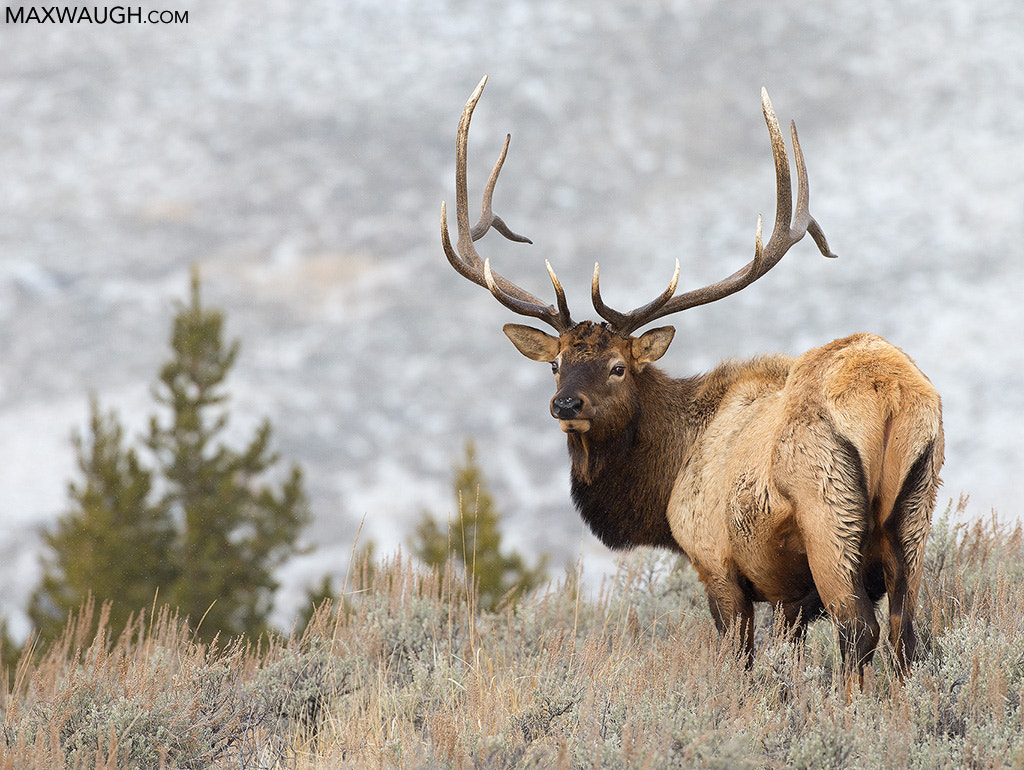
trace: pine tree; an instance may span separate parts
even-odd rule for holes
[[[536,587],[544,578],[546,560],[542,559],[536,567],[528,569],[520,553],[503,554],[501,547],[500,516],[482,471],[476,460],[475,446],[467,441],[464,461],[455,468],[453,484],[459,515],[447,531],[440,526],[436,518],[428,512],[417,526],[411,547],[415,556],[428,565],[442,569],[452,556],[464,567],[474,581],[479,606],[493,611],[506,602],[514,603],[516,599]]]
[[[198,272],[193,272],[189,302],[180,304],[173,322],[170,359],[162,368],[152,395],[168,414],[151,416],[146,444],[154,460],[153,468],[145,468],[135,449],[124,446],[124,432],[114,412],[104,415],[93,401],[90,437],[73,437],[83,481],[69,484],[70,506],[52,531],[45,534],[44,576],[33,596],[28,614],[42,636],[49,639],[62,627],[69,610],[76,609],[89,597],[112,602],[111,628],[119,628],[131,613],[151,606],[154,600],[174,606],[191,619],[199,637],[207,640],[218,634],[255,636],[266,630],[276,584],[274,570],[297,550],[296,540],[310,516],[299,467],[293,466],[278,487],[262,480],[279,460],[270,449],[271,425],[264,420],[247,446],[237,452],[224,441],[229,421],[225,380],[241,349],[237,340],[225,345],[223,313],[202,306]]]
[[[124,447],[124,432],[115,412],[102,413],[95,396],[90,403],[90,429],[88,437],[76,431],[72,439],[82,480],[67,485],[71,505],[57,521],[55,530],[44,533],[43,540],[48,549],[41,583],[30,600],[29,614],[39,634],[50,639],[62,630],[70,611],[78,609],[90,595],[102,602],[112,602],[110,624],[122,627],[132,613],[152,604],[158,593],[163,596],[178,576],[175,562],[166,558],[173,548],[175,533],[165,505],[150,502],[153,483],[152,473],[141,465],[136,450]]]
[[[259,635],[266,626],[277,584],[273,571],[297,551],[296,539],[310,517],[299,467],[294,464],[279,490],[258,481],[279,459],[269,448],[272,430],[269,421],[264,419],[250,443],[240,453],[222,442],[230,418],[222,408],[229,397],[222,386],[239,353],[239,341],[223,344],[223,313],[202,307],[198,274],[193,273],[189,305],[181,305],[175,318],[171,338],[172,357],[163,367],[153,397],[170,411],[170,420],[164,424],[156,415],[151,419],[148,444],[157,458],[167,489],[161,500],[178,524],[180,533],[175,556],[180,574],[167,600],[198,624],[202,618],[200,636],[208,637],[216,633]]]

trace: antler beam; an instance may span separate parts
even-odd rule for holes
[[[677,259],[675,274],[668,288],[654,301],[626,313],[613,310],[600,299],[599,268],[596,264],[592,282],[592,297],[596,311],[618,333],[628,335],[640,327],[664,316],[721,299],[746,287],[761,277],[777,264],[792,246],[809,232],[823,256],[833,258],[837,256],[830,251],[824,233],[809,212],[809,191],[805,165],[794,122],[790,124],[798,179],[797,211],[793,212],[790,170],[784,139],[766,90],[762,88],[762,106],[771,141],[776,175],[776,218],[768,244],[762,244],[761,216],[758,217],[754,258],[748,264],[725,279],[705,287],[673,297],[680,269]]]

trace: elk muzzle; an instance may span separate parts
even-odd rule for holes
[[[589,405],[586,400],[578,395],[558,393],[551,401],[550,410],[553,417],[559,420],[560,428],[566,433],[586,433],[590,428],[591,420],[587,414]]]
[[[584,402],[580,397],[574,395],[570,396],[557,396],[552,399],[551,406],[552,413],[556,418],[566,420],[574,419],[579,415],[583,408]]]

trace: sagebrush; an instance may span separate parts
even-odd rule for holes
[[[338,605],[323,604],[299,638],[202,644],[171,612],[136,620],[118,639],[109,638],[100,617],[98,636],[83,638],[97,610],[89,606],[49,650],[26,652],[5,692],[0,768],[190,768],[499,767],[939,768],[1024,766],[1024,618],[1024,535],[992,519],[965,524],[962,505],[938,519],[929,545],[926,584],[919,607],[920,657],[905,685],[900,685],[887,650],[878,654],[862,691],[847,698],[832,626],[820,621],[802,643],[789,639],[767,609],[758,616],[758,651],[751,670],[743,668],[733,640],[718,637],[692,570],[685,563],[653,551],[638,551],[623,558],[618,572],[591,596],[581,594],[575,573],[499,613],[476,611],[462,574],[425,570],[398,556],[374,565]]]

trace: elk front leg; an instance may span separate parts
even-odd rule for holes
[[[734,565],[710,574],[698,568],[698,573],[705,587],[709,603],[709,608],[718,630],[724,637],[735,633],[742,647],[746,668],[752,667],[754,648],[754,617],[753,602],[743,587],[740,574]]]
[[[804,637],[808,625],[822,615],[825,611],[820,597],[815,586],[802,597],[794,600],[781,602],[776,608],[776,612],[782,612],[786,629],[798,640]]]

